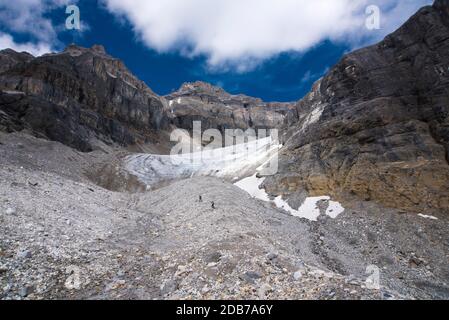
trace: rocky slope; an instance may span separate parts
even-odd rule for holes
[[[398,214],[393,210],[386,210],[371,203],[362,202],[333,220],[323,214],[316,223],[289,215],[268,203],[258,201],[232,184],[215,178],[201,177],[179,181],[155,191],[135,194],[108,191],[89,181],[83,173],[90,167],[119,155],[120,149],[106,148],[89,153],[82,153],[58,143],[20,133],[0,134],[0,268],[0,299],[325,299],[449,299],[448,277],[449,225],[442,214],[439,220],[427,219],[414,214]],[[379,268],[380,288],[368,288],[366,269],[372,264]]]
[[[423,211],[432,209],[448,211],[449,207],[449,58],[449,2],[444,0],[422,9],[398,30],[376,45],[356,51],[345,56],[324,78],[317,82],[309,94],[297,103],[299,121],[289,132],[290,139],[282,153],[280,164],[280,174],[268,179],[265,185],[273,194],[283,194],[291,198],[304,189],[315,195],[332,194],[338,197],[355,195],[361,199],[377,201],[387,206],[410,210]]]

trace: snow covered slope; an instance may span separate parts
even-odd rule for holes
[[[171,155],[137,154],[127,157],[124,162],[124,169],[135,176],[150,188],[156,186],[162,182],[187,178],[195,176],[213,176],[236,180],[240,178],[254,173],[258,167],[270,160],[276,161],[275,157],[280,147],[277,141],[270,137],[228,147],[215,149],[205,149],[199,152]]]

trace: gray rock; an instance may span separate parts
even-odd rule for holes
[[[6,266],[0,265],[0,274],[6,273],[8,270],[8,268]]]
[[[33,256],[32,255],[31,251],[27,250],[24,250],[20,251],[17,255],[17,257],[20,259],[29,259]]]
[[[172,279],[165,281],[162,285],[160,289],[161,289],[161,294],[164,295],[170,294],[178,289],[178,282]]]
[[[223,255],[219,252],[208,253],[204,258],[204,262],[209,263],[217,263],[221,260],[222,256]]]
[[[6,214],[9,215],[15,215],[16,213],[16,209],[12,207],[8,207],[5,211]]]
[[[386,300],[394,300],[395,298],[396,297],[392,294],[388,292],[382,292],[382,298]]]
[[[26,286],[21,288],[20,288],[18,293],[19,295],[20,296],[24,298],[29,296],[30,295],[34,292],[34,287],[32,286]]]
[[[278,254],[274,253],[271,253],[267,254],[267,259],[270,261],[272,261],[278,258]]]
[[[244,274],[252,279],[257,279],[255,280],[262,278],[262,276],[257,272],[251,271],[249,271]]]
[[[4,294],[6,294],[10,292],[12,288],[12,284],[8,283],[10,284],[5,285],[2,289]]]
[[[262,276],[258,273],[253,271],[250,271],[246,272],[242,275],[239,276],[240,279],[250,284],[255,284],[257,279],[258,280],[262,278]]]

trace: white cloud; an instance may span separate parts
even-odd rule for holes
[[[36,44],[28,42],[29,43],[22,43],[20,44],[16,43],[11,35],[2,33],[0,31],[0,49],[10,48],[18,52],[26,52],[30,53],[35,56],[39,56],[52,51],[49,45],[45,43],[38,43]]]
[[[0,49],[11,48],[29,52],[37,55],[48,52],[58,44],[56,28],[46,14],[50,11],[68,4],[77,2],[77,0],[72,1],[68,0],[0,0],[0,25],[6,33],[0,34]],[[16,43],[10,34],[18,34],[27,36],[33,42],[21,43]],[[66,11],[61,11],[64,15]]]
[[[51,20],[43,15],[48,11],[67,4],[70,0],[0,0],[0,19],[2,26],[13,32],[28,34],[39,40],[48,42],[52,40],[57,36]]]
[[[323,40],[345,41],[355,45],[371,40],[376,40],[397,27],[422,5],[431,3],[433,0],[152,0],[103,0],[108,10],[121,18],[127,19],[132,25],[135,31],[146,45],[161,52],[177,51],[190,56],[207,55],[209,66],[218,67],[231,66],[243,71],[274,55],[288,51],[304,52]],[[379,31],[370,33],[365,27],[365,8],[371,4],[379,5],[382,9],[383,28]]]

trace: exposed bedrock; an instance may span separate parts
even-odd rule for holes
[[[0,88],[3,92],[0,98],[0,111],[3,119],[12,118],[16,120],[15,126],[4,120],[0,125],[10,131],[22,126],[36,133],[85,151],[92,150],[92,141],[97,139],[107,143],[116,143],[123,146],[144,143],[154,138],[156,131],[167,127],[168,123],[164,113],[164,102],[142,82],[129,72],[122,62],[107,55],[102,46],[95,46],[90,49],[70,45],[63,53],[45,55],[37,58],[24,57],[11,50],[1,51],[0,60],[2,66],[0,76]]]

